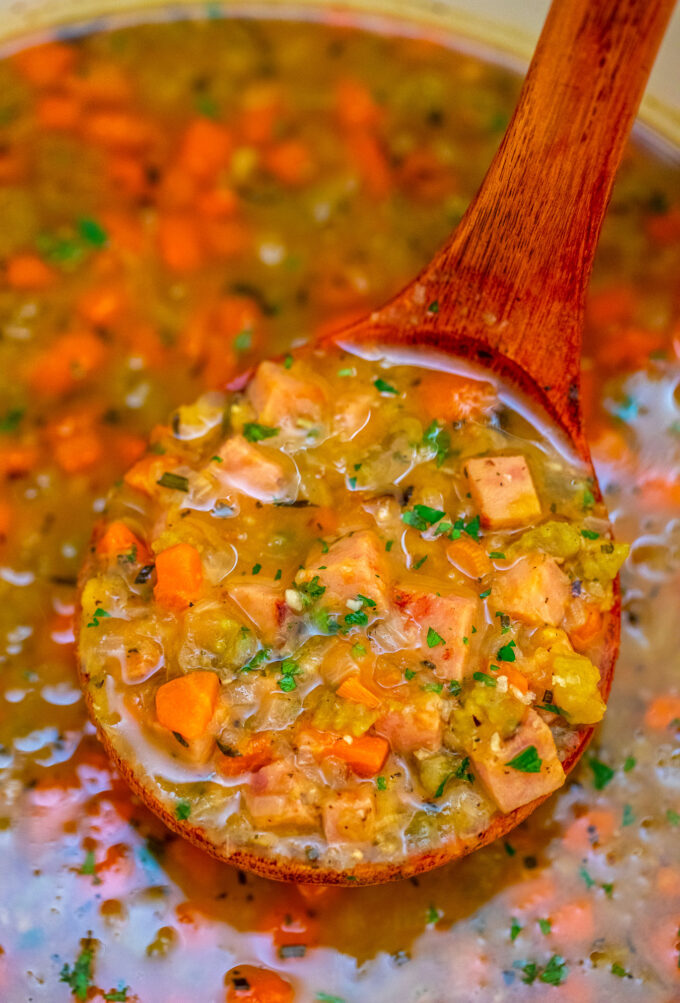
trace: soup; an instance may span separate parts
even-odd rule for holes
[[[148,433],[173,410],[225,383],[243,366],[288,350],[303,332],[339,324],[381,302],[415,272],[459,218],[491,160],[519,88],[514,75],[443,46],[319,24],[213,21],[135,26],[25,50],[1,64],[0,204],[3,210],[0,369],[2,710],[3,902],[0,912],[0,985],[7,1000],[125,999],[146,1001],[247,999],[360,1000],[544,999],[669,1001],[677,997],[680,917],[677,646],[678,582],[678,360],[679,177],[677,162],[631,146],[608,214],[589,302],[583,393],[600,481],[619,538],[634,545],[624,570],[624,639],[608,716],[572,782],[515,833],[458,865],[389,887],[322,891],[270,883],[217,863],[170,832],[138,803],[111,767],[88,723],[77,682],[72,633],[77,573],[111,484],[143,456]]]

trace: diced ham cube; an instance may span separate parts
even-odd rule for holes
[[[564,783],[565,776],[550,728],[535,711],[530,710],[514,736],[502,742],[498,735],[494,736],[497,741],[475,747],[471,746],[467,749],[476,773],[495,801],[502,812],[507,813],[555,790]],[[539,772],[526,772],[507,764],[532,747],[536,750],[536,756],[541,760]]]
[[[342,538],[330,546],[328,552],[319,559],[318,564],[306,568],[298,581],[308,581],[318,575],[320,583],[326,590],[322,600],[322,604],[335,603],[344,607],[347,600],[355,599],[361,594],[376,603],[376,614],[384,613],[388,604],[388,578],[384,547],[375,533],[368,531],[357,531]]]
[[[249,442],[240,434],[227,439],[218,453],[223,461],[218,470],[212,464],[212,469],[226,486],[266,503],[293,500],[296,494],[299,478],[296,468],[283,454],[277,454],[268,448],[255,445]],[[288,470],[284,464],[291,464]]]
[[[395,601],[402,614],[405,634],[411,646],[419,648],[423,653],[423,657],[435,665],[434,671],[438,678],[449,680],[462,680],[469,645],[465,638],[469,639],[480,606],[476,597],[453,594],[437,595],[432,592],[414,592],[396,591]]]
[[[499,456],[493,457],[474,458],[467,461],[465,471],[469,481],[472,498],[480,512],[482,525],[495,529],[514,527],[528,523],[540,517],[541,507],[526,459],[522,456]]]
[[[331,800],[323,807],[323,823],[326,839],[331,844],[350,842],[369,842],[375,837],[375,797],[372,786],[368,784],[361,784],[358,788],[333,795]]]
[[[569,579],[552,557],[539,553],[534,553],[521,558],[507,571],[499,573],[492,592],[492,597],[495,608],[528,624],[557,626],[562,620],[571,593]]]
[[[305,803],[303,792],[304,779],[291,764],[279,761],[263,767],[254,774],[249,785],[243,791],[243,797],[248,811],[255,826],[266,831],[272,828],[291,828],[297,830],[314,830],[318,823],[318,809],[312,804]]]
[[[259,365],[247,391],[250,400],[257,413],[258,421],[266,425],[280,428],[286,431],[307,430],[310,425],[319,425],[323,419],[326,400],[326,395],[321,385],[310,380],[297,377],[280,365],[269,361],[264,361]]]
[[[285,625],[289,612],[283,594],[283,590],[273,580],[263,579],[248,580],[244,579],[228,588],[229,596],[255,625],[259,636],[265,645],[278,646],[285,638]]]
[[[407,706],[393,708],[375,723],[375,730],[389,740],[392,748],[398,752],[407,753],[417,749],[436,750],[441,746],[442,735],[441,700],[436,694],[422,694],[412,700]]]

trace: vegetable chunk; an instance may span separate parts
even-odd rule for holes
[[[154,597],[157,603],[166,608],[180,611],[186,609],[199,598],[203,582],[203,570],[200,555],[195,548],[185,543],[180,543],[163,551],[157,555],[156,562],[157,583],[154,589]]]
[[[254,624],[265,644],[275,646],[279,645],[285,637],[285,624],[288,613],[288,608],[283,597],[283,590],[272,580],[256,579],[252,581],[242,581],[230,587],[228,594]]]
[[[476,773],[503,812],[507,813],[555,790],[564,783],[565,776],[550,729],[534,711],[529,711],[524,720],[512,737],[503,742],[497,734],[491,742],[482,745],[471,742],[467,750],[471,758]]]
[[[566,605],[570,597],[570,581],[554,559],[548,556],[536,553],[519,559],[515,565],[506,572],[500,574],[493,590],[494,605],[505,613],[517,618],[528,624],[557,626],[564,617]]]
[[[197,671],[173,679],[161,686],[156,693],[156,712],[159,723],[170,731],[178,733],[189,741],[197,740],[205,735],[214,714],[219,688],[219,679],[215,673],[207,671]]]
[[[272,452],[252,444],[239,434],[226,440],[218,454],[223,461],[219,471],[220,480],[228,486],[265,503],[287,500],[294,497],[297,484],[297,479],[292,470],[287,472]]]
[[[427,659],[435,665],[434,672],[439,678],[449,680],[461,680],[468,654],[468,645],[463,638],[469,638],[479,605],[475,598],[456,594],[438,595],[428,592],[397,592],[394,599],[404,615],[405,632],[411,644],[424,652]]]
[[[288,763],[280,761],[263,767],[254,774],[250,784],[242,793],[248,811],[255,825],[263,829],[288,827],[303,830],[313,829],[317,826],[318,811],[312,803],[308,804],[301,798],[300,793],[304,783],[302,776]]]
[[[372,840],[375,834],[375,795],[369,784],[361,784],[356,790],[339,793],[323,807],[323,823],[326,839],[330,842],[366,842]]]
[[[466,471],[473,500],[480,511],[483,525],[493,529],[509,528],[522,525],[540,517],[541,507],[526,459],[522,456],[499,456],[469,459],[466,464]]]

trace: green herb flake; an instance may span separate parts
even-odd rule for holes
[[[326,587],[320,584],[319,576],[315,575],[310,581],[295,585],[295,588],[299,594],[304,608],[307,608],[319,599],[326,592]]]
[[[416,675],[415,671],[410,669],[406,669],[404,673],[405,678],[407,681],[411,681]]]
[[[374,385],[379,392],[387,394],[395,395],[399,395],[399,391],[394,387],[381,378],[378,378],[374,381]]]
[[[595,757],[589,757],[588,764],[593,774],[593,784],[596,790],[601,791],[608,785],[615,775],[615,770]]]
[[[607,897],[611,898],[612,896],[614,886],[613,883],[602,883],[601,886],[607,896]]]
[[[491,588],[489,588],[478,594],[480,595],[478,596],[482,599],[488,598],[491,593]]]
[[[432,648],[441,645],[445,644],[444,640],[432,627],[428,627],[427,637],[426,639],[428,648]]]
[[[211,458],[211,462],[223,463],[223,458],[218,455],[213,455]]]
[[[442,796],[447,785],[453,774],[448,772],[443,778],[436,790],[434,794],[434,799],[438,799]]]
[[[596,883],[585,867],[581,866],[579,870],[579,874],[582,879],[585,883],[587,888],[589,889],[595,886]]]
[[[355,626],[366,626],[368,623],[368,615],[362,610],[354,611],[349,613],[344,616],[344,622],[348,627]]]
[[[623,808],[622,819],[622,826],[627,827],[631,825],[635,822],[635,816],[631,804],[625,804]]]
[[[583,493],[582,500],[582,506],[584,510],[588,509],[593,507],[595,503],[595,498],[593,494],[590,489],[586,488]]]
[[[594,540],[599,539],[600,535],[598,532],[586,529],[581,530],[581,536],[586,539],[590,540]]]
[[[355,659],[362,657],[366,655],[366,648],[363,644],[356,642],[352,647],[351,651],[352,655]]]
[[[382,791],[386,790],[387,786],[387,782],[385,776],[378,776],[376,779],[376,784],[378,789]]]
[[[279,429],[274,427],[268,426],[255,422],[246,422],[243,427],[243,436],[247,441],[255,443],[277,436],[279,433]]]
[[[460,694],[462,688],[460,682],[457,680],[453,680],[449,682],[448,690],[451,695],[456,696]]]
[[[292,355],[287,354],[283,361],[284,369],[289,370],[292,366],[294,361]]]
[[[109,992],[104,994],[104,999],[109,1003],[127,1003],[128,998],[127,993],[129,987],[125,987],[117,990],[112,990]]]
[[[463,531],[473,539],[478,541],[480,533],[480,518],[478,514],[469,522],[463,526]]]
[[[539,773],[542,765],[542,761],[538,754],[536,747],[531,745],[505,764],[520,772],[527,773]]]
[[[413,566],[414,570],[420,569],[427,560],[429,555],[424,555],[415,562]]]
[[[523,928],[519,923],[517,919],[513,917],[511,921],[510,934],[510,938],[513,943]],[[510,844],[506,844],[506,846]]]
[[[278,581],[281,580],[282,576],[282,570],[280,567],[276,572],[274,576],[274,581]]]
[[[108,236],[107,232],[96,220],[89,218],[83,218],[78,221],[78,231],[83,240],[94,247],[104,247],[108,242]]]
[[[80,869],[80,873],[84,875],[95,875],[96,871],[96,864],[95,855],[93,850],[88,850],[86,853],[85,859]]]
[[[244,329],[235,336],[233,344],[236,351],[241,352],[246,352],[252,347],[253,333],[251,329]]]
[[[557,705],[553,704],[549,704],[545,704],[535,705],[535,709],[541,710],[561,716],[566,718],[570,716],[566,711]]]
[[[439,311],[439,304],[437,300],[433,300],[428,306],[427,309],[427,313],[436,315]]]
[[[443,690],[443,683],[430,682],[425,684],[421,687],[424,692],[433,692],[439,694],[441,694]]]
[[[17,430],[25,414],[25,409],[21,408],[11,408],[0,419],[0,433],[7,434],[11,433]]]
[[[436,509],[426,505],[420,504],[415,504],[412,510],[402,514],[402,521],[416,529],[423,531],[440,521],[445,514],[443,510]]]
[[[81,1001],[86,1001],[88,990],[92,985],[92,972],[93,952],[89,947],[83,947],[73,966],[63,965],[60,975],[60,981],[68,984],[74,996]],[[86,940],[84,943],[89,944]]]
[[[249,672],[258,669],[261,665],[267,661],[270,656],[271,650],[265,647],[259,651],[244,665],[238,670],[241,672]]]
[[[87,628],[94,627],[98,627],[100,620],[106,618],[110,618],[111,614],[102,608],[101,607],[97,607],[94,612],[92,621],[87,623]]]
[[[543,918],[539,918],[537,922],[541,931],[543,935],[549,934],[551,930],[551,921],[547,919]]]
[[[671,825],[675,827],[680,825],[680,813],[672,809],[668,809],[666,812],[666,819]]]
[[[191,803],[185,800],[180,800],[175,807],[175,818],[180,821],[185,821],[190,817],[191,811]]]
[[[326,993],[327,992],[318,991],[315,998],[316,1003],[346,1003],[344,998]]]
[[[256,563],[252,568],[252,575],[258,575],[262,569],[262,565],[260,563]]]
[[[625,760],[623,766],[623,771],[627,773],[631,771],[636,765],[636,759],[632,756],[628,756]]]
[[[491,551],[488,555],[490,559],[497,560],[505,560],[506,556],[504,553],[496,551]]]
[[[497,680],[490,676],[486,673],[479,671],[475,671],[473,674],[473,678],[477,681],[483,683],[485,686],[493,688],[497,686]]]
[[[450,446],[450,436],[446,429],[434,419],[423,434],[423,444],[434,448],[436,464],[437,468],[441,467],[449,454]]]
[[[394,540],[387,540],[385,544],[385,551],[389,553],[391,550],[393,546],[394,542]]]
[[[458,766],[454,774],[455,778],[464,780],[469,783],[474,783],[474,775],[469,771],[470,760],[466,755]]]
[[[516,849],[509,842],[505,841],[503,845],[506,853],[510,857],[514,857],[516,854]]]
[[[516,660],[515,646],[515,641],[511,640],[505,645],[500,648],[497,653],[497,657],[501,661],[512,663]]]
[[[337,371],[337,375],[340,377],[351,377],[355,374],[355,370],[350,367],[345,367],[347,368],[342,368]]]
[[[426,922],[429,924],[433,924],[437,922],[440,918],[440,912],[434,905],[430,905],[427,911],[426,918]]]
[[[189,482],[188,477],[165,471],[156,483],[161,486],[170,489],[184,492],[188,492],[189,488]]]
[[[539,974],[539,980],[546,984],[558,986],[564,983],[568,974],[568,970],[564,958],[558,955],[553,955],[544,970]]]

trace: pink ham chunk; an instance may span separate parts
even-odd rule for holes
[[[278,454],[268,448],[255,445],[247,441],[243,436],[235,435],[225,441],[219,452],[223,462],[217,471],[214,464],[210,467],[226,486],[263,502],[285,501],[294,499],[297,489],[299,476],[292,462],[282,454]]]
[[[526,459],[522,456],[500,456],[469,459],[464,470],[468,479],[472,498],[481,515],[482,525],[493,529],[508,528],[524,525],[540,517],[541,507]]]
[[[539,553],[533,553],[519,559],[515,565],[507,571],[499,573],[498,578],[493,587],[492,597],[494,605],[497,609],[528,624],[558,626],[562,620],[571,593],[569,580],[552,557]]]
[[[258,421],[268,426],[280,428],[285,431],[308,430],[310,426],[319,425],[323,420],[326,402],[326,395],[323,388],[317,383],[295,376],[281,365],[265,360],[259,366],[248,388],[248,395],[257,413]]]
[[[368,784],[362,784],[354,790],[348,790],[332,795],[331,800],[323,807],[323,822],[325,837],[329,844],[352,842],[369,842],[375,837],[375,798],[373,786]]]
[[[376,614],[384,613],[388,605],[388,572],[384,546],[375,533],[368,531],[357,531],[346,536],[331,545],[327,553],[320,558],[317,566],[308,566],[298,581],[308,581],[317,576],[326,590],[322,600],[323,604],[338,604],[344,607],[348,599],[353,600],[362,595],[376,603]],[[372,608],[365,610],[370,613]]]
[[[312,830],[318,826],[318,809],[311,803],[305,803],[303,791],[304,779],[292,765],[279,761],[263,767],[254,774],[248,787],[242,791],[245,804],[255,826],[263,830],[275,829]]]
[[[401,753],[408,753],[418,749],[436,750],[441,747],[443,725],[441,715],[441,700],[436,694],[422,694],[412,699],[408,705],[393,708],[376,722],[375,729],[377,733],[388,739],[392,748]]]
[[[513,737],[502,742],[496,734],[497,741],[477,747],[471,746],[468,750],[475,772],[502,812],[507,813],[540,797],[550,794],[564,783],[565,776],[550,728],[535,711],[529,710],[524,720]],[[525,769],[518,769],[508,764],[524,753],[525,762],[516,765],[523,765]],[[536,766],[540,759],[540,769],[536,772],[525,772],[526,765],[533,759]]]
[[[254,624],[260,637],[265,645],[278,646],[285,640],[286,622],[289,612],[283,596],[283,591],[273,580],[261,579],[243,579],[229,588],[228,593],[231,598]]]
[[[432,592],[414,592],[396,591],[395,601],[402,614],[405,635],[410,645],[421,650],[424,658],[435,665],[434,671],[439,679],[461,681],[469,647],[469,639],[479,608],[478,600],[474,597],[455,594],[436,595]]]

